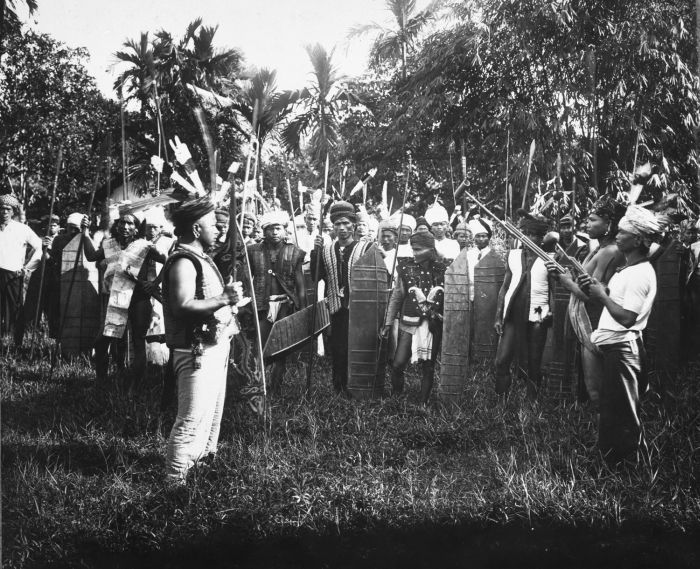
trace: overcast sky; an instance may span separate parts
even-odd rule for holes
[[[256,0],[245,2],[237,0],[39,0],[39,11],[33,18],[36,23],[31,25],[74,47],[85,46],[92,55],[88,68],[105,94],[113,97],[112,86],[116,73],[113,68],[114,54],[127,38],[139,39],[141,31],[155,32],[163,27],[177,37],[183,34],[189,22],[200,16],[206,25],[220,25],[214,42],[218,47],[240,47],[246,58],[246,64],[277,69],[279,86],[284,89],[304,86],[311,68],[304,48],[305,44],[318,42],[330,49],[337,45],[334,60],[341,72],[348,75],[358,75],[365,69],[368,39],[354,40],[349,47],[346,38],[348,29],[356,23],[386,22],[390,15],[385,9],[383,0]],[[428,2],[419,2],[420,7]]]

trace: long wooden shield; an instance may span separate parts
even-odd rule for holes
[[[553,286],[554,306],[552,310],[552,326],[548,333],[546,349],[548,353],[548,358],[543,357],[543,370],[546,376],[545,391],[552,398],[564,401],[572,401],[576,394],[577,379],[575,372],[575,351],[576,341],[571,327],[568,323],[568,308],[570,293],[566,288],[555,282]],[[560,264],[566,266],[566,262],[561,259]]]
[[[77,356],[81,354],[90,354],[101,326],[101,309],[98,291],[98,270],[94,263],[88,261],[82,253],[82,258],[75,269],[75,279],[71,293],[71,298],[66,302],[81,236],[77,234],[66,246],[62,252],[60,286],[60,300],[61,320],[65,308],[65,322],[62,335],[61,346],[62,353],[67,356]]]
[[[681,329],[681,299],[680,290],[681,256],[674,241],[654,263],[657,279],[657,293],[644,336],[650,370],[665,376],[676,372],[679,365]]]
[[[348,350],[348,389],[352,396],[359,399],[379,398],[384,392],[386,357],[386,342],[378,342],[378,332],[382,326],[389,293],[389,275],[383,258],[377,248],[373,247],[356,261],[351,271],[350,280],[350,290]]]
[[[309,335],[311,324],[313,305],[310,305],[303,309],[275,322],[272,327],[262,354],[265,359],[284,355],[301,347],[324,330],[330,325],[330,319],[327,301],[323,299],[316,304],[316,312],[315,330],[313,334]]]
[[[441,399],[457,403],[463,389],[469,365],[469,351],[471,331],[471,304],[469,298],[469,278],[467,253],[465,248],[445,271],[443,333],[441,351],[440,383],[438,392]]]
[[[472,332],[472,352],[471,356],[473,360],[492,362],[495,358],[498,342],[498,337],[494,328],[499,292],[505,277],[505,263],[495,251],[491,250],[487,255],[482,258],[474,268],[474,294]]]

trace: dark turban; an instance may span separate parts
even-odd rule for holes
[[[525,232],[530,232],[537,235],[545,235],[549,227],[549,223],[547,219],[541,216],[536,216],[522,209],[518,209],[517,213],[522,216],[519,225],[520,229]]]
[[[354,207],[351,203],[344,201],[338,201],[331,206],[330,213],[331,222],[334,223],[339,220],[345,218],[354,223],[356,222],[357,218]]]
[[[421,232],[419,233],[414,233],[410,238],[410,244],[435,249],[435,238],[432,233],[428,232]]]
[[[592,206],[590,212],[591,213],[607,220],[611,223],[612,228],[616,229],[619,221],[625,214],[626,210],[626,206],[621,203],[608,194],[603,194]]]
[[[430,228],[430,226],[427,221],[425,217],[420,217],[416,219],[416,228],[422,225],[428,228]]]
[[[561,218],[559,222],[560,226],[567,225],[573,225],[573,219],[571,215],[566,215],[562,217]]]
[[[172,212],[171,216],[175,230],[175,234],[179,237],[185,234],[191,227],[194,223],[209,213],[215,210],[215,206],[208,197],[203,197],[184,202]]]

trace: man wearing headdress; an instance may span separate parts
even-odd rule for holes
[[[88,216],[84,216],[81,226],[84,233],[84,252],[87,260],[93,262],[107,261],[103,279],[103,288],[106,298],[105,320],[102,333],[95,342],[95,366],[98,380],[105,380],[109,362],[108,352],[113,339],[122,340],[129,321],[134,347],[133,373],[129,378],[136,386],[142,382],[146,369],[146,337],[151,321],[151,297],[157,286],[154,282],[148,281],[145,272],[151,260],[161,263],[165,262],[167,256],[152,243],[138,236],[139,221],[135,214],[124,210],[116,222],[113,237],[105,238],[96,250],[88,234],[90,222]],[[117,365],[123,365],[125,354],[122,345],[122,351],[117,360]]]
[[[255,242],[255,235],[257,219],[252,213],[247,212],[245,213],[240,213],[237,218],[241,229],[241,233],[243,237],[243,241],[246,246]]]
[[[422,362],[422,374],[420,400],[422,404],[427,405],[434,381],[435,362],[440,351],[442,336],[442,320],[444,300],[444,276],[447,266],[439,260],[435,246],[435,237],[430,233],[417,233],[412,236],[410,240],[414,255],[413,259],[402,259],[398,267],[398,272],[391,294],[382,333],[384,337],[388,336],[395,319],[400,314],[399,334],[392,369],[392,395],[400,395],[403,391],[405,370],[415,349],[417,359]]]
[[[470,293],[470,300],[474,302],[474,271],[478,263],[491,252],[490,243],[492,232],[492,227],[490,222],[481,218],[471,219],[467,226],[467,230],[472,234],[474,242],[474,247],[469,249],[467,253]]]
[[[214,262],[206,253],[214,244],[218,236],[213,203],[205,197],[181,204],[172,214],[178,243],[163,268],[163,291],[166,343],[172,351],[173,368],[177,377],[178,403],[177,416],[168,440],[166,463],[166,478],[175,483],[183,482],[189,469],[195,462],[216,453],[225,396],[230,341],[237,329],[232,307],[237,304],[241,296],[240,283],[226,285]]]
[[[397,227],[400,224],[398,239],[397,254],[397,258],[413,258],[413,251],[410,242],[410,237],[416,229],[416,220],[413,216],[404,213],[402,217],[400,212],[395,214],[396,222]]]
[[[289,221],[289,215],[282,210],[265,212],[261,219],[261,225],[264,235],[263,240],[259,243],[248,245],[248,251],[257,307],[257,314],[262,342],[264,346],[275,322],[306,306],[306,286],[302,267],[306,253],[292,243],[286,241],[286,226]],[[271,382],[271,392],[278,395],[281,390],[285,361],[283,357],[275,359],[272,365]]]
[[[597,325],[602,311],[602,305],[590,302],[586,290],[577,283],[569,272],[559,275],[553,265],[549,265],[550,274],[558,278],[561,285],[571,292],[568,311],[570,323],[579,341],[583,376],[587,394],[594,409],[598,406],[601,379],[603,376],[600,350],[590,342],[590,334]],[[583,262],[587,275],[604,284],[608,282],[618,268],[624,264],[624,257],[616,242],[618,223],[625,211],[625,206],[606,193],[592,205],[588,218],[587,232],[592,239],[597,240],[598,246],[588,253]]]
[[[447,237],[447,231],[449,227],[449,217],[445,208],[436,203],[428,207],[425,214],[425,221],[429,224],[430,230],[435,238],[435,246],[439,255],[443,257],[448,264],[452,262],[460,253],[460,248],[459,243],[455,240]]]
[[[534,399],[541,384],[542,375],[541,364],[548,330],[552,320],[553,293],[547,268],[543,260],[526,248],[511,250],[508,255],[504,282],[499,293],[495,328],[500,337],[495,360],[496,394],[504,396],[508,394],[512,381],[510,371],[511,362],[516,361],[519,372],[526,377],[528,398]],[[537,245],[541,246],[548,227],[548,220],[521,211],[520,230]]]
[[[571,215],[564,215],[559,222],[559,243],[568,256],[580,261],[586,258],[589,251],[588,244],[575,235],[574,230],[574,221]]]
[[[373,244],[365,240],[355,240],[355,225],[357,218],[353,205],[344,201],[338,201],[330,208],[330,216],[333,223],[336,239],[333,243],[325,245],[321,236],[316,236],[316,248],[312,252],[311,271],[315,271],[315,263],[320,262],[319,272],[320,278],[324,280],[326,287],[326,293],[331,319],[330,343],[333,371],[333,386],[337,394],[347,395],[348,373],[348,346],[350,287],[350,276],[353,265]],[[321,259],[316,259],[316,249],[322,247]]]
[[[397,220],[393,218],[389,218],[379,223],[378,237],[380,248],[388,271],[391,275],[394,269],[397,252],[397,243],[399,234],[399,230],[397,226]]]
[[[360,240],[369,240],[369,228],[370,216],[365,210],[361,209],[356,215],[357,220],[355,226],[355,233],[354,238],[359,241]]]
[[[469,225],[465,222],[459,222],[456,226],[453,232],[453,237],[458,243],[461,251],[468,247],[470,241],[473,237],[469,228]]]
[[[4,334],[12,333],[15,346],[21,347],[23,339],[25,326],[23,292],[23,281],[40,263],[42,252],[42,241],[28,226],[12,219],[20,210],[20,202],[10,194],[0,195],[0,331]]]
[[[624,256],[625,262],[610,279],[607,287],[596,278],[586,275],[579,281],[586,289],[590,298],[603,307],[598,324],[590,339],[602,354],[603,366],[603,379],[600,392],[599,447],[607,460],[614,463],[629,458],[636,453],[643,441],[639,410],[639,394],[645,392],[648,385],[642,373],[644,350],[642,335],[651,312],[656,294],[657,284],[655,272],[648,258],[650,244],[661,236],[663,228],[653,213],[640,206],[630,206],[619,223],[616,240],[619,250]]]

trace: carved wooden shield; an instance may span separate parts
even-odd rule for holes
[[[495,251],[491,250],[487,255],[482,258],[474,268],[474,294],[472,332],[472,359],[482,361],[494,361],[499,338],[495,331],[494,326],[499,292],[505,277],[505,263]]]
[[[389,292],[389,275],[383,258],[377,248],[373,247],[357,260],[352,268],[350,279],[349,329],[348,348],[348,389],[352,396],[359,399],[379,398],[384,392],[386,353],[386,342],[379,342],[378,333],[383,324]]]
[[[65,316],[61,345],[62,353],[67,356],[90,355],[96,338],[100,330],[102,322],[102,308],[98,292],[98,270],[94,263],[87,261],[83,253],[81,259],[74,271],[74,266],[81,237],[77,234],[66,246],[62,252],[60,290],[60,300],[61,322]],[[74,275],[75,277],[70,298],[66,303],[69,288]]]
[[[463,389],[469,365],[469,351],[471,327],[471,304],[469,298],[469,277],[467,255],[466,247],[445,271],[443,333],[441,351],[440,383],[438,392],[441,399],[452,402],[457,402]]]
[[[311,338],[315,337],[330,325],[330,317],[326,300],[322,299],[316,305],[315,332],[310,336],[313,305],[310,305],[303,309],[275,322],[272,327],[262,354],[265,359],[284,355],[305,345]]]
[[[548,358],[543,357],[543,371],[546,376],[545,389],[546,393],[554,399],[568,401],[573,400],[576,395],[577,380],[575,371],[575,352],[576,340],[573,331],[568,323],[568,308],[570,293],[566,288],[555,282],[553,286],[554,306],[552,310],[552,326],[548,333],[546,350]],[[566,266],[566,262],[561,259],[560,264]]]
[[[680,315],[681,305],[680,285],[681,263],[681,256],[674,241],[668,247],[664,253],[654,263],[657,279],[657,293],[644,336],[650,370],[665,375],[676,372],[678,368],[680,355],[681,321]]]

